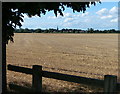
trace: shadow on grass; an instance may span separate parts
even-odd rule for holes
[[[90,87],[89,93],[87,89],[86,91],[86,87],[88,90],[88,87],[84,85],[79,85],[75,87],[71,88],[67,87],[63,87],[58,90],[52,90],[50,85],[47,85],[43,84],[42,88],[42,92],[37,93],[33,88],[32,90],[31,84],[24,82],[24,84],[22,86],[18,85],[15,83],[9,83],[9,87],[7,93],[8,94],[42,94],[40,93],[45,94],[84,94],[82,93],[87,94],[91,94],[99,92],[102,92],[102,89],[98,88],[100,89],[97,88],[96,90],[94,87]]]

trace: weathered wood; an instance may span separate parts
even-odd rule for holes
[[[9,64],[8,66],[8,70],[14,71],[17,72],[21,72],[27,74],[32,74],[32,69],[28,68],[21,67],[12,65]]]
[[[117,83],[117,91],[119,91],[120,93],[120,83]]]
[[[42,66],[34,65],[33,66],[32,70],[33,68],[33,74],[32,83],[32,87],[37,90],[35,91],[38,92],[42,92]]]
[[[117,76],[109,75],[104,76],[104,80],[95,79],[91,78],[82,77],[78,76],[70,75],[59,73],[54,72],[42,71],[42,66],[40,66],[34,65],[32,69],[28,68],[20,67],[12,65],[8,65],[8,70],[14,71],[16,72],[20,72],[28,74],[32,74],[33,76],[32,82],[32,86],[35,90],[36,89],[37,92],[41,92],[42,90],[42,77],[52,78],[54,79],[66,81],[71,82],[83,84],[94,86],[100,87],[105,89],[103,90],[108,94],[110,94],[106,92],[110,91],[108,92],[114,92],[120,88],[120,83],[117,83]]]
[[[70,75],[59,73],[44,71],[42,71],[42,76],[44,77],[56,79],[61,80],[72,82],[84,84],[88,85],[92,85],[100,87],[103,87],[104,85],[104,81],[102,80],[89,78],[77,76]],[[32,74],[33,73],[32,69],[21,67],[10,65],[8,65],[8,69],[13,71],[20,72],[28,74]]]
[[[60,73],[50,72],[46,71],[42,71],[42,75],[43,77],[52,78],[54,79],[67,81],[77,83],[89,85],[94,85],[95,86],[102,87],[102,89],[104,85],[104,81],[102,80],[89,78],[77,76],[64,74]]]
[[[116,90],[117,82],[117,76],[111,75],[105,75],[104,78],[104,90],[105,94],[115,94],[115,93],[117,89]]]

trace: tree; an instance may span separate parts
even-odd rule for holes
[[[88,28],[88,33],[93,33],[94,31],[94,29],[92,28]]]
[[[19,31],[21,33],[25,32],[23,31],[25,30],[21,28]]]
[[[37,29],[36,28],[35,33],[42,33],[42,30],[41,29]]]
[[[57,17],[58,12],[61,16],[63,16],[63,12],[65,9],[65,7],[71,8],[73,11],[73,12],[77,11],[78,12],[85,12],[87,7],[91,7],[89,6],[93,4],[95,5],[96,3],[95,1],[100,2],[100,0],[95,0],[94,2],[38,2],[40,3],[36,2],[37,3],[30,2],[32,3],[28,2],[4,2],[3,5],[2,9],[3,11],[3,31],[7,34],[4,34],[4,40],[5,40],[7,44],[9,40],[12,41],[13,41],[14,32],[13,34],[13,32],[16,27],[17,26],[21,27],[22,26],[21,22],[23,22],[23,18],[24,18],[23,14],[27,14],[30,17],[37,15],[37,16],[41,17],[41,13],[42,14],[46,15],[45,14],[50,11],[54,11],[54,13]]]
[[[24,31],[26,33],[30,33],[28,28],[25,28]]]

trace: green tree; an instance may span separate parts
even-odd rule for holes
[[[88,28],[88,33],[94,33],[94,29],[92,28]]]
[[[42,30],[41,29],[37,29],[36,28],[35,33],[42,33]]]
[[[20,28],[22,29],[19,29],[20,34],[21,33],[24,33],[24,29]]]
[[[30,33],[29,29],[27,28],[25,28],[24,31],[26,33]]]

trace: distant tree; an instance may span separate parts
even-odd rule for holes
[[[37,29],[36,28],[35,33],[42,33],[42,30],[41,29]]]
[[[71,32],[74,33],[75,33],[76,30],[75,29]]]
[[[20,28],[19,31],[20,33],[24,33],[24,29]]]
[[[49,33],[49,29],[46,29],[45,31],[44,29],[44,33]]]
[[[27,28],[25,28],[23,33],[30,33],[29,29]]]
[[[115,29],[111,29],[111,33],[114,33],[116,30]]]
[[[120,33],[120,30],[115,31],[118,33]]]
[[[49,32],[49,33],[53,33],[54,29],[51,29],[50,27]]]
[[[94,29],[92,28],[88,28],[87,32],[89,33],[93,33],[94,31]]]
[[[99,33],[99,30],[94,30],[94,33]]]
[[[109,30],[104,30],[101,32],[106,33],[110,33]]]

